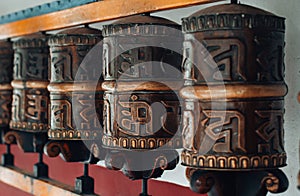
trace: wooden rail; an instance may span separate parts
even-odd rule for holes
[[[115,19],[135,14],[165,10],[178,8],[190,6],[194,5],[205,4],[224,0],[104,0],[97,2],[88,4],[64,10],[52,13],[42,15],[6,24],[0,25],[0,39],[4,39],[14,37],[21,36],[41,31],[48,31],[53,30],[85,24],[87,24],[109,20]]]
[[[33,177],[29,174],[20,169],[11,167],[12,168],[0,166],[0,181],[1,181],[25,192],[35,195],[44,196],[42,195],[53,196],[61,196],[59,195],[68,196],[79,196],[80,194],[75,193],[73,187],[67,185],[63,185],[63,184],[50,179],[37,179]]]

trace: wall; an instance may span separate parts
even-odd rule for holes
[[[285,136],[286,150],[288,154],[288,166],[283,169],[289,178],[290,184],[288,191],[279,195],[288,196],[292,196],[299,195],[299,191],[296,188],[296,180],[299,167],[299,144],[300,136],[299,132],[300,122],[300,117],[299,113],[300,109],[300,104],[297,103],[297,95],[300,90],[300,40],[298,37],[300,34],[300,11],[299,13],[300,4],[300,0],[290,0],[286,1],[278,0],[242,0],[242,3],[248,4],[265,9],[280,16],[286,17],[286,55],[285,59],[286,65],[286,81],[289,87],[289,92],[286,98],[285,129]],[[12,0],[8,1],[0,1],[0,13],[7,13],[31,6],[53,1],[54,0],[42,0],[38,1],[34,0],[28,0],[24,1],[20,0]],[[181,22],[181,18],[188,16],[198,10],[207,6],[195,6],[193,7],[161,12],[153,14],[168,18],[179,23]],[[182,185],[188,186],[188,182],[185,178],[184,171],[185,167],[179,166],[174,170],[165,172],[160,180],[172,182]]]

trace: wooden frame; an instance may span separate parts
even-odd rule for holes
[[[6,24],[0,25],[0,39],[4,39],[8,38],[15,37],[42,31],[47,31],[80,25],[87,24],[109,20],[115,19],[126,16],[148,12],[152,12],[185,7],[194,5],[205,4],[224,0],[153,0],[149,1],[145,0],[104,0],[97,2],[88,4],[60,11],[30,18]]]
[[[28,193],[35,195],[45,195],[46,192],[49,196],[53,195],[54,196],[60,195],[69,196],[77,196],[81,194],[79,194],[74,192],[73,188],[71,187],[55,181],[51,179],[39,179],[35,178],[29,174],[24,171],[14,167],[6,167],[0,166],[0,181],[1,181],[14,187],[18,189],[20,189]]]

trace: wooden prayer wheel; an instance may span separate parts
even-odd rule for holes
[[[133,179],[137,179],[159,177],[162,173],[164,169],[172,169],[177,163],[177,153],[174,149],[182,147],[180,131],[180,99],[177,93],[181,86],[182,77],[180,71],[181,57],[178,51],[181,51],[182,36],[179,25],[163,18],[155,17],[146,14],[126,17],[117,21],[112,24],[104,26],[103,30],[104,40],[103,48],[104,82],[102,86],[105,90],[104,99],[104,132],[102,140],[104,148],[108,149],[109,152],[105,160],[108,168],[113,169],[122,169],[127,176]],[[145,158],[141,163],[141,157]]]
[[[50,128],[48,132],[48,136],[51,141],[47,145],[46,154],[52,158],[61,154],[64,160],[68,162],[95,162],[95,159],[91,159],[91,155],[90,151],[93,145],[97,142],[101,142],[102,130],[103,92],[101,88],[101,62],[91,62],[84,60],[87,55],[94,46],[102,40],[102,34],[100,30],[87,27],[83,27],[66,30],[58,33],[50,37],[49,41],[51,61],[51,73],[50,82],[48,89],[50,92]],[[101,61],[102,51],[98,51],[96,59],[100,58]],[[101,147],[100,143],[97,148]]]
[[[8,41],[1,40],[0,43],[0,102],[1,100],[0,107],[0,126],[1,136],[0,143],[3,143],[2,138],[9,129],[9,123],[11,118],[11,114],[12,92],[12,88],[11,83],[13,75],[13,52],[12,43]]]
[[[183,65],[186,86],[180,92],[185,101],[183,108],[183,142],[182,163],[190,168],[187,172],[193,190],[200,193],[208,193],[214,195],[254,195],[259,194],[264,195],[269,191],[276,193],[286,190],[288,182],[285,176],[278,168],[286,165],[286,154],[284,150],[283,126],[284,104],[284,97],[287,93],[287,87],[284,81],[284,45],[285,19],[263,10],[242,4],[224,4],[210,7],[197,12],[182,20],[185,35],[184,46],[184,53],[185,59]],[[252,182],[246,187],[242,185],[241,179],[247,179]],[[257,172],[254,176],[250,171]]]

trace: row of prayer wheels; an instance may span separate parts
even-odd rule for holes
[[[95,163],[99,160],[104,160],[107,167],[114,170],[122,170],[130,179],[146,179],[160,177],[164,170],[174,169],[179,161],[177,149],[183,148],[180,161],[188,168],[186,174],[195,192],[216,195],[264,195],[269,191],[275,193],[284,192],[287,188],[287,178],[278,168],[286,165],[286,157],[283,134],[284,97],[287,93],[287,87],[284,81],[284,40],[285,24],[284,19],[266,11],[242,4],[225,4],[206,8],[182,20],[182,27],[174,22],[147,14],[126,17],[103,27],[103,31],[87,27],[69,29],[53,35],[38,33],[22,37],[12,42],[0,41],[0,86],[1,114],[0,125],[4,143],[11,144],[17,143],[25,152],[45,153],[51,157],[61,155],[66,162]],[[41,160],[35,167],[37,177],[47,176],[47,167]]]

